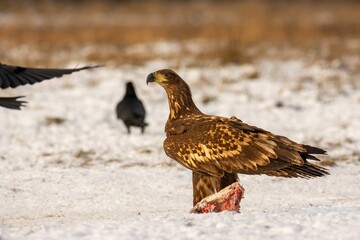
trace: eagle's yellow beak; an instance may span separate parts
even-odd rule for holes
[[[169,80],[165,78],[162,74],[155,72],[154,73],[150,73],[147,77],[147,81],[146,79],[147,85],[149,82],[153,82],[160,83],[166,82]]]

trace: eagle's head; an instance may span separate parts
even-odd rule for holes
[[[147,83],[151,82],[155,82],[165,88],[170,87],[170,85],[177,85],[183,82],[184,82],[178,74],[172,70],[168,69],[162,69],[149,74],[147,78]]]
[[[147,83],[152,82],[157,83],[164,88],[168,96],[169,105],[170,109],[170,119],[174,119],[178,118],[187,114],[202,114],[198,108],[197,108],[192,99],[190,89],[186,82],[175,72],[169,69],[162,69],[149,74],[146,81]]]

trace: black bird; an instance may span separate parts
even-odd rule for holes
[[[89,66],[78,68],[67,69],[45,68],[31,68],[16,66],[5,65],[0,63],[0,89],[15,88],[21,85],[32,84],[53,78],[60,77],[64,75],[83,70],[95,68],[104,66],[103,65]],[[24,96],[18,96],[16,97],[0,97],[0,106],[11,109],[15,109],[19,110],[23,107],[26,102],[24,101],[20,101],[17,99]]]
[[[138,99],[133,85],[132,82],[127,82],[126,85],[126,91],[125,95],[121,101],[117,104],[116,109],[117,118],[122,120],[126,126],[127,128],[128,134],[130,134],[130,126],[140,127],[141,129],[141,133],[144,133],[144,129],[148,124],[144,122],[145,116],[146,116],[146,112],[143,103]]]

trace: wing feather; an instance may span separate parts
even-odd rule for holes
[[[305,159],[302,154],[307,154],[306,148],[302,145],[294,142],[285,137],[279,136],[258,128],[250,126],[234,118],[229,119],[220,117],[202,115],[179,119],[168,123],[166,127],[167,137],[164,143],[164,148],[167,155],[176,160],[184,166],[192,170],[209,174],[213,176],[220,177],[225,173],[235,173],[264,174],[289,177],[299,176],[298,169],[305,164]],[[319,175],[314,169],[310,167],[302,171],[306,175]]]
[[[34,84],[34,83],[53,78],[58,77],[75,72],[87,69],[97,68],[103,65],[91,66],[87,66],[79,68],[67,69],[43,68],[27,68],[23,67],[6,65],[0,63],[0,88],[15,88],[18,86],[28,84]]]
[[[172,122],[171,126],[167,128],[168,136],[164,143],[164,149],[168,156],[176,160],[186,167],[194,171],[207,172],[217,176],[221,176],[226,172],[256,172],[260,167],[269,165],[272,159],[278,156],[278,147],[276,143],[270,139],[264,138],[264,134],[258,134],[256,130],[241,122],[236,122],[233,118],[228,124],[225,118],[219,118],[209,117],[205,116],[196,118],[181,119]],[[230,123],[237,123],[235,125]]]

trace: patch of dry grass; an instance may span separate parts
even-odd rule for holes
[[[360,47],[354,48],[347,45],[347,41],[360,38],[360,4],[356,2],[324,2],[320,3],[300,2],[248,1],[242,2],[233,1],[219,2],[184,2],[152,1],[137,3],[121,3],[114,1],[93,1],[74,4],[57,1],[43,1],[39,4],[23,1],[5,1],[0,4],[2,14],[0,32],[0,58],[2,62],[27,65],[55,65],[62,62],[75,61],[111,62],[117,65],[125,63],[138,64],[159,56],[145,52],[134,54],[126,51],[136,44],[163,41],[175,41],[181,43],[197,40],[205,40],[212,43],[212,47],[200,53],[193,53],[189,51],[181,51],[176,54],[165,56],[165,58],[180,59],[187,55],[193,55],[194,59],[212,59],[222,64],[237,62],[238,63],[248,62],[260,55],[266,54],[266,49],[270,46],[280,49],[286,47],[299,49],[303,52],[315,52],[318,56],[331,61],[344,55],[360,55]],[[250,53],[246,50],[258,46],[260,51]],[[26,6],[18,6],[22,2]]]

